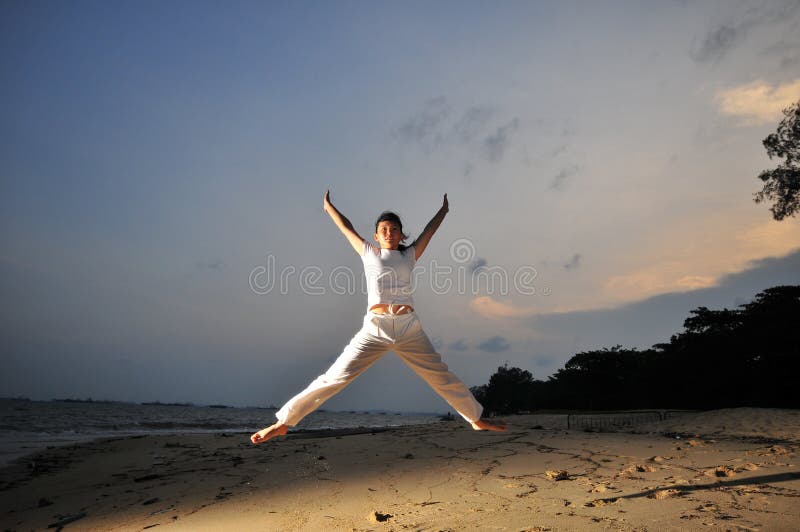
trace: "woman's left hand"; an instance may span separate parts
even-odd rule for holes
[[[445,213],[449,212],[449,203],[447,198],[447,194],[445,192],[443,200],[443,204],[441,208],[441,210]]]

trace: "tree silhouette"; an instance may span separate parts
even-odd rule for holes
[[[532,387],[534,381],[533,376],[529,371],[514,367],[509,368],[507,364],[498,368],[497,372],[491,376],[488,384],[474,387],[471,390],[477,399],[488,413],[497,414],[507,414],[530,409],[531,405]]]
[[[755,194],[754,201],[759,203],[765,200],[774,200],[774,204],[770,209],[774,219],[779,221],[788,216],[793,217],[800,209],[800,100],[783,111],[784,117],[780,123],[776,132],[771,134],[764,139],[763,144],[770,159],[777,157],[786,160],[773,170],[765,170],[758,176],[764,183],[763,189]]]
[[[684,323],[684,330],[672,336],[668,343],[657,344],[647,350],[627,349],[620,346],[578,353],[546,381],[536,381],[530,372],[506,365],[499,368],[487,385],[471,388],[488,413],[503,414],[543,409],[582,409],[595,410],[673,408],[700,409],[745,406],[800,408],[800,396],[797,392],[797,376],[800,372],[800,328],[797,324],[800,313],[800,286],[775,286],[758,293],[753,300],[734,309],[713,310],[703,306],[693,310]]]

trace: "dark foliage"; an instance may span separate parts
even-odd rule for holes
[[[626,349],[620,346],[576,354],[546,382],[534,380],[530,372],[507,366],[500,367],[487,384],[471,389],[488,413],[503,414],[539,409],[577,409],[600,410],[664,408],[704,409],[743,406],[799,408],[800,399],[797,384],[800,373],[800,286],[777,286],[760,292],[754,300],[735,309],[711,310],[705,307],[694,309],[684,323],[684,331],[673,336],[668,343],[655,345],[647,350]]]
[[[528,409],[532,395],[532,387],[534,382],[533,375],[529,372],[515,367],[509,368],[507,364],[498,368],[496,373],[491,376],[488,384],[471,388],[473,393],[486,410],[493,412],[504,413]]]
[[[757,204],[765,200],[771,200],[775,202],[770,209],[775,220],[781,220],[788,216],[792,218],[800,209],[800,100],[783,111],[784,117],[780,123],[776,132],[764,139],[763,144],[770,159],[777,157],[786,161],[773,170],[765,170],[758,176],[764,183],[762,190],[755,194],[754,198]]]

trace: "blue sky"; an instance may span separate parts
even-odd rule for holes
[[[616,345],[643,347],[668,340],[696,306],[734,307],[768,286],[800,282],[798,220],[772,221],[767,206],[752,203],[759,171],[773,166],[760,142],[781,120],[780,110],[800,98],[800,5],[797,1],[743,2],[441,2],[433,3],[307,2],[10,2],[0,4],[0,197],[1,395],[179,401],[252,405],[280,404],[327,367],[357,330],[367,301],[359,290],[335,291],[330,276],[343,271],[360,280],[360,261],[320,208],[325,189],[366,238],[379,211],[397,210],[413,240],[449,193],[451,211],[418,265],[417,311],[446,361],[469,385],[485,383],[499,364],[520,365],[544,379],[577,351]],[[332,408],[444,411],[447,407],[391,355],[328,404]],[[254,273],[265,272],[270,260],[289,283],[266,293],[250,287]],[[484,282],[477,265],[509,281],[509,290]],[[518,273],[536,273],[521,289],[512,282]]]

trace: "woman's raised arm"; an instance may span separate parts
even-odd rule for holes
[[[354,229],[350,221],[340,212],[333,205],[330,200],[330,192],[328,189],[324,195],[323,204],[323,210],[328,213],[331,218],[342,233],[348,240],[357,253],[361,256],[363,249],[363,240]]]
[[[418,260],[427,246],[430,240],[435,232],[441,224],[445,216],[449,210],[449,205],[446,193],[444,196],[442,206],[436,214],[425,227],[422,232],[412,245],[415,247],[415,259]]]

